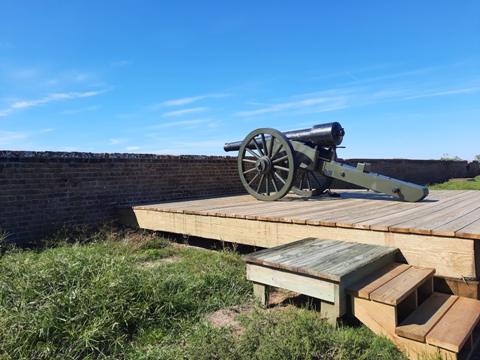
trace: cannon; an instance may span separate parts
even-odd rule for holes
[[[283,132],[270,128],[260,128],[249,133],[244,140],[225,144],[224,151],[238,151],[237,167],[241,181],[248,193],[259,200],[272,201],[280,199],[292,191],[296,194],[305,197],[318,196],[328,191],[334,179],[338,179],[377,192],[386,194],[404,201],[413,202],[420,201],[428,195],[428,191],[426,187],[385,176],[372,172],[370,163],[358,163],[356,167],[338,162],[336,149],[342,143],[345,131],[337,121],[332,123],[321,124],[305,129]]]

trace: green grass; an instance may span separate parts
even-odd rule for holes
[[[480,176],[476,176],[478,177],[475,177],[475,181],[466,181],[462,180],[445,182],[446,183],[428,185],[429,190],[480,190]]]
[[[58,246],[48,246],[42,249],[24,250],[9,248],[0,253],[0,359],[343,359],[403,359],[402,355],[391,342],[375,335],[364,327],[341,327],[335,329],[323,320],[316,311],[298,307],[278,308],[266,310],[253,304],[251,284],[245,279],[245,265],[240,256],[232,251],[207,251],[176,244],[155,236],[135,237],[101,231],[91,236],[81,231],[74,233],[61,233],[69,242]],[[206,320],[212,312],[234,306],[247,307],[250,311],[238,316],[240,328],[215,326]],[[121,236],[123,241],[103,241]]]

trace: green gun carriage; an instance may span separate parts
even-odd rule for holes
[[[429,194],[426,187],[403,181],[371,172],[371,165],[367,163],[358,163],[356,167],[338,162],[336,149],[342,143],[345,132],[341,125],[337,122],[316,125],[309,129],[305,129],[283,132],[270,128],[263,128],[257,129],[248,134],[244,140],[225,144],[224,151],[238,151],[238,170],[241,181],[248,193],[259,200],[272,201],[281,199],[291,191],[300,196],[307,197],[320,195],[329,189],[334,179],[338,179],[377,192],[387,194],[404,201],[414,202],[422,200]]]

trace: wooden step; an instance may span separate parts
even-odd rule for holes
[[[421,268],[415,267],[410,267],[410,268],[401,273],[397,276],[375,290],[370,295],[370,299],[379,302],[396,306],[409,295],[422,285],[429,279],[432,279],[436,269]]]
[[[451,307],[458,298],[457,296],[438,293],[434,293],[409,316],[395,329],[396,334],[400,336],[421,342],[425,342],[425,337],[433,328]]]
[[[405,264],[393,263],[380,269],[347,288],[347,293],[351,295],[387,304],[396,306],[409,295],[425,283],[427,280],[432,279],[435,269],[431,269],[414,267]]]
[[[322,313],[327,314],[332,323],[336,323],[337,318],[347,313],[347,297],[345,293],[345,289],[365,276],[393,262],[398,249],[389,247],[333,240],[312,238],[307,238],[298,241],[244,255],[247,271],[247,279],[254,282],[254,293],[256,298],[265,303],[268,298],[268,286],[283,288],[320,299],[322,303]]]
[[[426,336],[426,343],[443,348],[458,353],[467,341],[472,341],[472,332],[479,322],[480,318],[480,301],[463,297],[459,297],[446,313]]]
[[[347,290],[347,294],[365,299],[370,299],[370,294],[374,291],[394,278],[411,267],[410,265],[402,264],[393,262],[389,264],[365,277],[359,281],[349,286]]]

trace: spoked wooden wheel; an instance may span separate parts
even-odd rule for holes
[[[241,181],[248,192],[257,199],[270,201],[277,200],[285,196],[290,190],[293,184],[296,173],[296,162],[293,148],[290,142],[286,136],[277,130],[268,128],[261,128],[251,132],[245,139],[240,147],[238,157],[238,169]]]
[[[299,168],[297,172],[296,178],[293,185],[291,189],[295,194],[305,197],[318,196],[325,192],[328,188],[329,189],[334,179],[331,177],[327,176],[320,171],[313,171],[306,169]],[[335,148],[331,148],[329,149],[321,149],[321,156],[331,161],[337,161],[337,157]]]

